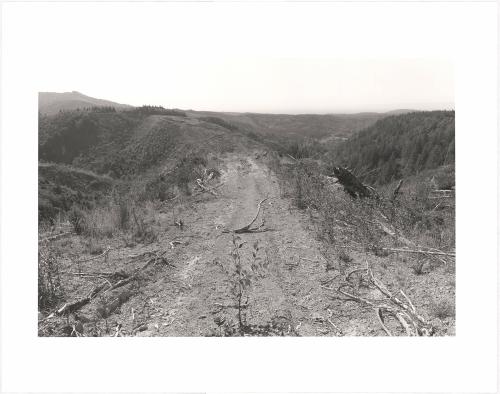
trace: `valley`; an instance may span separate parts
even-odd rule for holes
[[[285,115],[218,114],[147,107],[140,109],[110,110],[103,107],[98,110],[73,110],[40,117],[39,211],[39,336],[320,336],[455,335],[454,175],[449,164],[425,167],[425,171],[405,173],[399,197],[394,192],[397,181],[388,170],[383,173],[384,182],[377,185],[377,199],[351,197],[331,172],[335,149],[354,150],[351,136],[372,126],[384,129],[383,116],[370,114],[339,120],[338,115],[328,118],[331,124],[324,126],[325,116],[298,118]],[[330,134],[323,131],[299,134],[304,121],[314,130],[337,130]],[[376,165],[356,159],[363,171],[374,169]],[[342,136],[332,147],[320,140],[333,137]],[[406,122],[408,114],[400,114],[390,122]],[[446,186],[446,195],[437,192]]]

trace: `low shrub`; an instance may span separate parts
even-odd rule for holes
[[[44,310],[55,306],[62,299],[63,292],[60,275],[60,266],[54,251],[46,247],[40,246],[38,256],[38,306],[39,310]]]
[[[424,268],[425,265],[427,261],[425,260],[419,260],[421,261],[417,261],[411,268],[415,275],[421,275],[425,273]]]
[[[72,226],[76,234],[80,235],[84,233],[86,229],[86,216],[83,210],[82,210],[76,206],[73,206],[69,212],[68,215],[68,219]]]
[[[441,301],[434,303],[431,307],[431,314],[435,317],[441,320],[443,320],[449,317],[454,317],[455,315],[455,305],[449,301],[447,300],[441,300]]]
[[[352,257],[344,250],[343,249],[339,251],[338,256],[339,259],[342,263],[347,264],[353,261]]]

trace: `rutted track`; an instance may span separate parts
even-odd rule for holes
[[[196,204],[192,204],[179,214],[185,223],[183,234],[190,244],[176,247],[168,258],[176,265],[175,269],[157,270],[145,286],[141,286],[138,296],[133,297],[116,317],[125,327],[130,325],[126,311],[133,308],[137,311],[147,309],[148,329],[137,335],[178,336],[197,336],[208,335],[218,327],[213,320],[217,316],[223,316],[227,320],[236,321],[235,299],[231,294],[228,275],[222,267],[229,267],[231,263],[232,233],[222,233],[223,229],[235,229],[244,225],[252,219],[259,201],[267,197],[258,220],[265,219],[265,227],[268,231],[239,235],[245,243],[241,250],[242,260],[251,258],[252,245],[257,241],[263,258],[268,258],[269,264],[262,277],[252,283],[249,292],[248,323],[257,325],[269,323],[273,318],[286,318],[299,335],[335,335],[335,330],[320,318],[325,317],[328,304],[327,290],[321,288],[321,281],[326,278],[325,264],[318,250],[319,244],[303,226],[299,217],[289,210],[289,202],[280,198],[279,186],[275,177],[264,164],[249,156],[233,155],[227,156],[221,180],[224,185],[219,191],[220,196]]]

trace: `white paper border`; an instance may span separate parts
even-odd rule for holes
[[[148,3],[64,4],[4,3],[2,8],[1,221],[1,344],[2,390],[8,392],[91,392],[219,391],[232,392],[497,392],[497,382],[497,138],[497,10],[495,2],[385,3],[190,3]],[[85,31],[61,31],[61,43],[44,41],[44,15],[56,13],[67,23],[72,7],[79,7],[78,18],[87,18],[89,29],[115,29],[121,16],[116,7],[128,8],[137,16],[130,28],[145,29],[150,21],[142,16],[190,8],[181,20],[193,28],[197,34],[178,37],[184,43],[213,42],[212,54],[270,56],[381,57],[440,57],[453,59],[455,67],[457,170],[457,336],[453,338],[139,338],[96,339],[38,338],[36,329],[37,189],[37,92],[44,75],[37,74],[37,63],[57,45],[85,35]],[[92,45],[80,47],[92,62]],[[479,190],[477,186],[478,168],[484,181]],[[197,48],[201,56],[209,52],[205,45]],[[76,67],[65,72],[83,72]]]

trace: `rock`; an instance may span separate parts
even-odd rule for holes
[[[324,322],[325,320],[325,319],[322,315],[317,312],[314,312],[312,315],[312,320],[316,321],[317,322]]]

